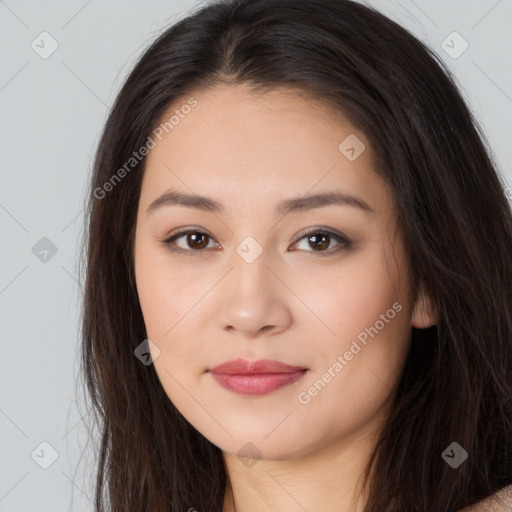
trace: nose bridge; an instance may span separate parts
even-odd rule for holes
[[[250,235],[242,240],[235,249],[233,256],[234,275],[233,279],[237,288],[243,295],[245,291],[251,294],[256,290],[260,293],[265,290],[273,288],[268,281],[272,278],[272,274],[266,266],[270,264],[269,257],[271,250],[263,245],[265,243],[260,236],[260,242],[254,236]]]
[[[255,237],[249,236],[242,240],[233,252],[230,266],[232,269],[222,293],[225,297],[220,302],[219,317],[223,327],[233,328],[239,331],[244,331],[248,334],[253,334],[266,327],[283,328],[290,323],[290,309],[286,306],[285,297],[280,294],[278,281],[270,267],[272,267],[271,256],[272,250],[263,246]]]

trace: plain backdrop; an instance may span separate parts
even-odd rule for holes
[[[0,512],[24,512],[93,511],[93,459],[89,432],[83,419],[87,414],[77,386],[81,287],[78,270],[83,222],[84,195],[96,144],[116,93],[142,50],[162,31],[195,7],[198,2],[170,0],[77,0],[70,1],[0,0],[0,131],[1,184],[0,201],[1,250],[0,301],[1,312],[0,403],[1,462],[0,467]],[[512,185],[512,148],[511,139],[512,87],[511,56],[512,42],[512,0],[384,0],[368,2],[405,26],[434,49],[447,62],[488,139],[504,179]]]

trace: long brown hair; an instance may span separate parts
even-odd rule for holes
[[[407,31],[372,8],[347,0],[222,0],[207,4],[167,29],[142,55],[115,100],[97,149],[86,209],[86,233],[83,240],[86,271],[82,321],[81,368],[102,439],[98,451],[95,511],[221,511],[227,478],[221,451],[185,420],[164,392],[153,366],[142,364],[133,351],[147,338],[134,279],[133,254],[134,228],[145,158],[126,164],[147,141],[170,104],[192,92],[221,83],[250,85],[257,92],[283,85],[307,93],[331,106],[366,134],[376,156],[376,169],[393,191],[417,291],[423,286],[438,311],[438,325],[422,330],[412,328],[410,351],[390,415],[367,468],[369,499],[364,512],[452,512],[481,499],[512,482],[512,216],[503,185],[483,135],[441,59]],[[441,454],[454,440],[468,452],[468,459],[455,470],[444,461]]]

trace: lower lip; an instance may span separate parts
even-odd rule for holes
[[[294,373],[284,373],[276,374],[277,373],[247,375],[248,374],[239,375],[210,373],[220,386],[233,392],[245,395],[263,395],[293,383],[302,378],[306,371],[305,369]]]

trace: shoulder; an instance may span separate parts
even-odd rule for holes
[[[510,485],[501,489],[494,494],[483,500],[470,506],[460,510],[459,512],[512,512],[512,485]]]

